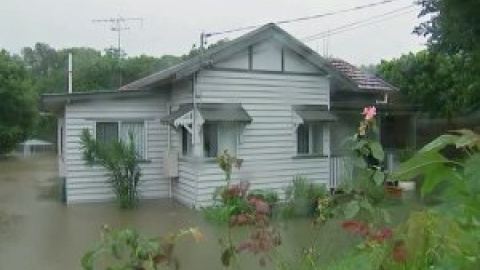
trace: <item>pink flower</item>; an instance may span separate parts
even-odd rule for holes
[[[363,113],[361,113],[365,116],[365,120],[369,120],[373,118],[376,114],[376,107],[374,106],[368,106],[370,107],[365,107]]]

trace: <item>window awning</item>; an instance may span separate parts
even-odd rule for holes
[[[184,105],[180,105],[179,109],[162,118],[161,121],[162,123],[167,124],[173,125],[174,121],[180,117],[193,110],[193,104],[182,104]]]
[[[318,121],[329,122],[338,121],[338,117],[331,113],[326,106],[316,105],[300,105],[298,106],[293,106],[293,108],[296,113],[304,122],[311,121]]]
[[[198,110],[200,114],[205,121],[225,121],[246,122],[250,123],[252,119],[241,105],[236,103],[230,104],[206,104],[198,104]],[[192,111],[193,109],[193,104],[185,104],[180,106],[178,110],[165,117],[161,119],[162,123],[173,125],[175,120]]]

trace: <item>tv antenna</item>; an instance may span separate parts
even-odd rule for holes
[[[121,37],[122,31],[125,31],[130,29],[128,24],[133,21],[138,22],[142,25],[143,25],[143,18],[138,18],[140,17],[134,18],[135,17],[126,18],[119,16],[115,18],[102,19],[98,19],[92,20],[92,23],[106,23],[110,24],[110,30],[116,32],[117,32],[117,45],[118,53],[122,52],[121,51]]]
[[[140,22],[140,25],[143,26],[143,18],[137,17],[131,17],[127,18],[120,16],[118,16],[114,18],[100,19],[96,19],[92,20],[92,23],[106,23],[110,25],[110,30],[116,32],[117,32],[117,53],[119,65],[119,69],[122,56],[121,43],[122,31],[125,31],[130,29],[129,24],[131,22]],[[121,70],[119,70],[119,86],[123,85],[122,84],[122,79]]]

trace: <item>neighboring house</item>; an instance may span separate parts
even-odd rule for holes
[[[390,122],[394,121],[393,111],[410,117],[406,107],[386,104],[387,96],[395,94],[396,89],[379,79],[366,75],[346,62],[325,59],[274,24],[268,24],[235,40],[207,51],[203,55],[136,81],[110,92],[49,94],[43,96],[44,108],[58,115],[60,174],[66,179],[66,198],[68,203],[105,200],[111,198],[113,194],[101,167],[90,167],[81,159],[80,134],[84,128],[91,130],[99,141],[125,138],[129,131],[133,132],[139,153],[144,160],[140,190],[142,197],[158,198],[170,196],[189,206],[199,207],[211,204],[214,188],[225,184],[224,176],[213,158],[225,150],[244,161],[240,170],[234,169],[233,180],[248,180],[255,189],[272,189],[282,193],[296,175],[303,175],[311,181],[333,187],[338,180],[338,163],[333,156],[340,154],[341,139],[355,131],[364,105],[375,105],[380,99],[379,112],[389,112]]]

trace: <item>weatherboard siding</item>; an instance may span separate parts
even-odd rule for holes
[[[114,194],[107,180],[106,171],[98,165],[90,166],[86,165],[82,158],[82,153],[80,141],[80,134],[84,128],[94,132],[96,120],[145,120],[147,132],[147,162],[141,164],[142,174],[139,186],[140,196],[144,198],[154,198],[165,197],[169,195],[170,182],[163,172],[163,159],[165,150],[167,146],[167,128],[160,123],[160,119],[166,115],[166,96],[160,94],[145,98],[134,98],[104,101],[93,101],[67,104],[65,112],[65,139],[66,187],[68,203],[80,202],[101,201],[109,200],[114,198]]]
[[[215,68],[224,69],[233,69],[261,71],[267,71],[280,72],[282,71],[296,73],[306,73],[317,74],[322,72],[318,68],[303,57],[279,43],[273,40],[267,40],[253,45],[248,49],[239,52],[227,59],[218,62],[213,65]]]
[[[173,181],[172,189],[174,198],[178,201],[187,206],[192,207],[195,205],[196,199],[197,171],[194,164],[189,160],[179,157],[178,167],[179,178]],[[193,103],[193,79],[188,78],[173,85],[170,95],[170,100],[171,110],[175,112],[181,104]],[[180,129],[170,128],[171,149],[177,152],[180,156],[182,155],[181,142],[181,134]]]
[[[199,73],[197,80],[197,87],[199,95],[199,102],[206,103],[241,103],[253,120],[250,124],[241,129],[240,142],[238,149],[237,156],[244,160],[241,170],[235,170],[232,177],[234,181],[247,180],[251,183],[253,189],[260,188],[271,189],[283,194],[285,188],[290,185],[295,175],[303,175],[313,182],[329,184],[329,157],[323,157],[307,159],[296,159],[296,138],[292,118],[292,105],[329,105],[329,81],[326,77],[305,75],[297,75],[273,73],[236,72],[230,71],[206,70]],[[225,184],[223,173],[213,161],[199,165],[198,172],[198,193],[196,205],[201,206],[211,204],[211,195],[215,188]],[[329,139],[326,135],[324,139],[324,145],[329,145]]]

